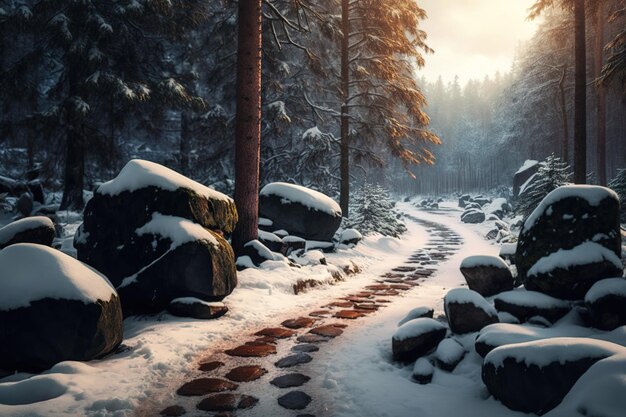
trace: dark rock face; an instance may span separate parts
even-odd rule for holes
[[[461,303],[452,301],[445,303],[445,310],[449,325],[452,332],[457,334],[461,334],[479,331],[485,326],[499,322],[497,314],[490,312],[478,307],[472,303]]]
[[[122,313],[119,298],[114,295],[107,301],[99,301],[87,304],[82,301],[45,298],[31,302],[29,306],[0,312],[0,369],[39,372],[48,369],[56,363],[67,360],[86,361],[100,357],[112,351],[121,343],[123,334]]]
[[[472,208],[465,211],[461,216],[461,221],[464,223],[476,224],[484,222],[486,217],[484,211],[483,213],[480,209]]]
[[[506,312],[512,315],[521,322],[525,322],[534,317],[539,316],[544,318],[553,323],[555,322],[564,316],[571,310],[571,306],[561,300],[554,300],[554,304],[538,305],[531,305],[527,303],[522,303],[503,297],[495,297],[494,302],[495,308],[500,312]],[[544,294],[529,292],[530,293],[546,297]]]
[[[296,410],[302,410],[308,406],[312,399],[309,395],[301,391],[292,391],[278,398],[278,404],[287,409]]]
[[[441,341],[446,337],[447,330],[444,326],[431,328],[430,330],[420,332],[410,337],[402,338],[398,338],[394,337],[392,340],[392,346],[393,356],[395,360],[406,362],[414,361],[419,358],[427,354],[436,348]],[[417,319],[420,320],[432,320],[430,319]]]
[[[274,229],[283,229],[288,231],[290,235],[295,235],[310,240],[327,241],[331,241],[334,235],[341,223],[341,213],[333,215],[328,213],[312,209],[304,205],[293,202],[282,203],[281,197],[274,195],[265,195],[261,194],[259,198],[259,204],[260,216],[272,220]]]
[[[508,291],[513,289],[514,281],[511,271],[506,265],[499,267],[491,265],[478,265],[470,267],[461,267],[460,269],[470,289],[475,291],[485,297],[491,296],[504,291]]]
[[[471,197],[469,194],[465,194],[460,197],[459,196],[458,205],[461,208],[465,208],[467,204],[471,199]]]
[[[310,377],[302,374],[296,373],[291,373],[274,378],[270,383],[275,386],[279,388],[285,388],[298,387],[303,385],[309,381]]]
[[[55,230],[54,225],[49,218],[40,216],[22,219],[13,222],[0,229],[0,250],[13,244],[20,243],[33,243],[47,246],[51,246],[55,236]],[[23,224],[27,226],[22,227]]]
[[[562,250],[570,250],[586,242],[594,242],[613,252],[620,259],[621,253],[619,214],[619,201],[612,192],[602,187],[586,186],[581,192],[605,193],[605,197],[600,199],[597,205],[592,204],[586,199],[575,194],[576,188],[568,186],[553,191],[540,205],[529,219],[524,225],[520,233],[515,256],[519,276],[527,289],[539,291],[558,298],[581,299],[594,282],[604,278],[621,275],[622,271],[609,262],[595,262],[568,268],[556,268],[548,273],[535,274],[529,277],[529,271],[541,259]],[[570,195],[562,198],[550,198],[558,194],[571,191]]]
[[[533,165],[529,164],[528,168],[518,172],[514,175],[513,182],[513,197],[518,197],[519,195],[521,186],[532,176],[537,172],[541,164],[537,163]]]
[[[221,317],[228,312],[228,308],[221,303],[207,303],[197,299],[197,302],[187,302],[177,301],[175,298],[167,307],[168,312],[176,316],[183,317],[187,317],[199,319],[213,319]]]
[[[613,281],[613,284],[617,283],[621,284],[613,293],[607,292],[598,297],[586,297],[585,303],[590,313],[591,322],[594,327],[603,330],[612,330],[621,326],[626,325],[626,295],[623,293],[626,288],[626,280],[622,279],[610,279],[609,281]],[[604,281],[600,281],[597,285],[604,283]]]

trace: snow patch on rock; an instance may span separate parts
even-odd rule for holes
[[[277,182],[265,185],[259,195],[268,196],[273,195],[278,196],[283,204],[294,203],[301,204],[311,209],[327,213],[333,216],[341,216],[342,212],[340,206],[331,198],[320,192],[298,185],[281,182]]]

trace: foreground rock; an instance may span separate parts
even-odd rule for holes
[[[49,368],[59,362],[69,360],[85,361],[100,357],[114,350],[122,341],[122,318],[120,302],[117,294],[105,277],[65,254],[43,245],[19,243],[0,250],[0,341],[0,369],[39,372]]]
[[[426,358],[422,357],[415,362],[412,374],[412,378],[417,382],[422,385],[427,384],[431,382],[434,374],[434,368],[432,364]]]
[[[413,361],[427,354],[436,348],[439,343],[445,338],[447,330],[445,326],[436,320],[428,318],[419,318],[407,322],[398,328],[392,339],[392,344],[393,356],[395,360],[404,361]]]
[[[116,178],[99,187],[85,209],[84,220],[75,237],[74,243],[78,258],[106,274],[120,293],[125,315],[157,312],[163,310],[174,298],[193,297],[206,301],[218,301],[230,294],[236,285],[236,272],[233,250],[222,235],[232,232],[237,220],[236,209],[231,199],[160,165],[140,160],[131,160]]]
[[[171,301],[167,309],[170,313],[176,316],[200,319],[213,319],[221,317],[228,312],[228,308],[221,302],[208,302],[192,297],[187,297],[183,298],[178,298]]]
[[[461,216],[461,221],[464,223],[476,224],[481,223],[485,221],[486,217],[485,213],[481,210],[476,208],[471,208],[464,211]]]
[[[461,264],[460,269],[470,289],[473,290],[486,297],[490,296],[513,289],[514,280],[511,272],[507,264],[500,257],[492,256],[471,256],[464,259]]]
[[[341,223],[342,213],[338,204],[329,197],[321,193],[299,185],[278,182],[268,184],[261,190],[259,200],[259,208],[260,216],[272,221],[274,230],[283,229],[291,234],[310,240],[330,242]]]
[[[514,316],[521,322],[525,322],[534,317],[539,316],[543,317],[552,323],[557,321],[570,311],[571,307],[569,302],[554,298],[539,292],[520,290],[510,291],[499,294],[494,298],[495,309],[500,312],[506,312]]]
[[[622,278],[611,278],[596,282],[587,293],[585,296],[585,303],[590,313],[593,326],[599,329],[606,330],[612,330],[620,326],[626,325],[626,279]]]
[[[576,185],[560,187],[549,194],[526,220],[521,230],[515,256],[519,276],[527,289],[542,292],[558,298],[581,299],[595,282],[604,278],[622,275],[619,215],[619,199],[613,191],[605,187]]]
[[[462,345],[455,340],[449,338],[441,341],[438,346],[435,352],[435,357],[437,365],[440,369],[450,372],[452,372],[457,365],[461,362],[465,355],[465,350]]]
[[[580,338],[555,338],[506,346],[495,349],[486,356],[483,364],[482,378],[490,393],[510,409],[523,412],[543,414],[557,406],[577,381],[594,363],[619,353],[626,353],[626,348],[609,342]]]
[[[453,333],[460,334],[479,331],[486,326],[498,322],[497,312],[481,295],[476,292],[466,288],[456,288],[449,291],[444,298],[444,306],[450,329]]]
[[[8,224],[0,229],[0,250],[15,243],[30,243],[39,244],[47,246],[51,246],[55,236],[55,230],[54,223],[48,217],[42,216],[35,216],[18,220]]]

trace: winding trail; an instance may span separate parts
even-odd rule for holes
[[[260,329],[229,348],[217,351],[213,349],[201,356],[196,368],[176,391],[170,404],[162,404],[155,413],[167,416],[194,416],[315,416],[319,417],[333,415],[336,405],[329,391],[307,386],[319,366],[333,360],[329,355],[329,346],[342,343],[342,335],[347,328],[368,325],[368,317],[383,309],[405,294],[419,290],[420,284],[436,272],[440,264],[456,253],[463,242],[463,237],[438,222],[423,220],[406,213],[407,218],[423,227],[430,238],[425,246],[417,250],[402,265],[390,265],[390,269],[376,280],[360,289],[330,300],[315,310],[305,311],[291,319]]]

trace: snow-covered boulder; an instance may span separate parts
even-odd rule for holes
[[[513,276],[507,264],[500,257],[492,256],[482,256],[478,255],[466,257],[461,263],[460,270],[464,277],[470,289],[473,290],[486,297],[513,289]]]
[[[8,224],[0,229],[0,249],[16,243],[34,243],[49,246],[51,246],[55,236],[55,228],[53,222],[48,217],[42,216],[35,216],[21,219]]]
[[[405,322],[419,318],[433,318],[434,310],[429,307],[418,307],[409,311],[403,319],[399,321],[398,326],[402,326]]]
[[[282,253],[287,256],[295,251],[302,250],[306,249],[306,240],[302,238],[295,236],[286,236],[282,238],[283,244]]]
[[[265,246],[270,250],[274,252],[281,252],[283,247],[283,240],[278,236],[273,233],[264,231],[259,229],[258,232],[258,240]]]
[[[490,324],[499,322],[496,310],[478,293],[466,288],[456,288],[449,291],[444,298],[444,307],[450,328],[453,333],[460,334],[478,331]]]
[[[158,164],[140,160],[130,160],[115,179],[99,186],[85,209],[84,222],[77,231],[74,241],[78,259],[96,268],[107,276],[120,293],[125,315],[157,312],[167,307],[172,298],[195,297],[208,301],[218,301],[232,292],[236,284],[236,272],[233,250],[222,235],[232,232],[237,221],[237,213],[232,199]]]
[[[486,217],[484,212],[477,208],[469,208],[462,213],[461,217],[461,221],[464,223],[476,224],[484,222]]]
[[[423,385],[431,382],[433,377],[434,371],[434,367],[427,358],[421,357],[415,362],[413,370],[412,375],[413,380]]]
[[[553,338],[499,347],[493,350],[485,357],[482,370],[482,378],[490,393],[510,409],[523,412],[543,414],[557,406],[578,380],[594,363],[617,354],[626,354],[626,348],[613,343],[585,338]]]
[[[518,197],[526,184],[530,178],[538,172],[540,165],[539,161],[533,160],[526,160],[522,166],[518,170],[514,175],[513,180],[513,197]]]
[[[501,245],[499,253],[500,258],[501,258],[512,265],[515,265],[515,254],[517,246],[517,244],[515,243],[505,243]]]
[[[357,245],[363,238],[362,234],[358,230],[354,229],[346,229],[342,231],[339,242],[344,245],[351,246]]]
[[[27,243],[19,243],[0,250],[0,369],[39,372],[49,368],[59,362],[67,360],[90,360],[109,353],[122,342],[122,314],[119,298],[114,288],[104,276],[73,258],[47,246]]]
[[[341,223],[342,213],[338,204],[332,199],[324,194],[299,185],[277,182],[265,185],[260,193],[259,206],[260,216],[271,220],[275,229],[284,229],[293,234],[309,240],[331,241]]]
[[[427,354],[436,348],[441,341],[446,337],[447,329],[442,323],[430,318],[418,318],[407,322],[398,328],[392,338],[392,344],[393,356],[395,360],[404,361],[413,361]]]
[[[214,319],[222,316],[228,312],[228,309],[224,303],[220,302],[208,302],[192,297],[183,297],[172,300],[166,309],[173,315],[183,317],[189,317],[199,319]]]
[[[458,206],[461,208],[465,208],[467,204],[471,199],[471,196],[468,194],[464,194],[460,196],[458,200]]]
[[[258,240],[254,240],[245,244],[241,251],[240,255],[249,257],[255,266],[259,266],[266,261],[287,260],[282,254],[272,251],[266,246]]]
[[[437,365],[440,369],[450,372],[452,372],[457,365],[461,362],[465,355],[465,348],[458,342],[450,337],[440,342],[434,354]]]
[[[305,247],[305,251],[317,250],[321,251],[325,253],[331,253],[335,252],[336,248],[334,243],[329,241],[325,241],[307,240]]]
[[[604,330],[612,330],[620,326],[626,325],[626,279],[622,278],[609,278],[595,283],[590,289],[585,296],[585,303],[590,313],[592,321],[594,327]]]
[[[490,203],[485,206],[483,210],[488,215],[494,215],[501,219],[507,214],[512,211],[512,207],[505,198],[496,198]]]
[[[626,407],[626,354],[617,354],[597,362],[586,371],[577,381],[559,405],[545,416],[548,417],[582,417],[591,416],[614,417],[623,417]]]
[[[506,312],[514,316],[521,322],[526,322],[531,318],[537,316],[543,317],[552,323],[557,321],[570,311],[571,307],[569,302],[555,298],[539,292],[522,290],[515,290],[498,294],[494,299],[494,303],[495,307],[498,312]]]
[[[605,187],[582,185],[562,186],[548,194],[525,221],[521,230],[516,250],[515,259],[519,277],[524,283],[527,289],[539,291],[557,297],[581,300],[592,284],[600,279],[622,275],[622,268],[620,259],[621,251],[619,225],[619,200],[615,192]]]

